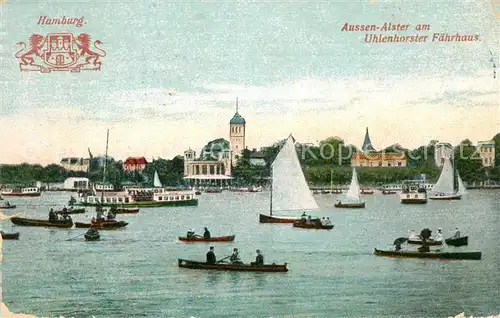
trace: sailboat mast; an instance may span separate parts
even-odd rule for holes
[[[271,172],[270,176],[271,180],[270,187],[270,216],[272,216],[272,205],[273,189],[273,169],[271,166]]]
[[[103,175],[103,183],[107,182],[106,181],[106,172],[107,166],[108,150],[109,132],[109,128],[107,131],[106,145],[105,156],[104,168]]]

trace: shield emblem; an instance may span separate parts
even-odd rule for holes
[[[44,53],[44,59],[45,63],[55,68],[66,68],[76,63],[78,57],[77,56],[76,48],[74,46],[74,42],[73,37],[71,33],[52,33],[47,36],[47,47]]]
[[[490,0],[493,12],[494,15],[498,18],[500,18],[500,0]]]

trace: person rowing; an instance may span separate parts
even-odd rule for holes
[[[206,257],[206,262],[209,264],[215,264],[216,262],[216,257],[214,251],[214,246],[210,246],[209,252],[207,252]]]
[[[206,226],[204,229],[204,231],[203,238],[208,239],[210,239],[211,235],[210,232]]]
[[[238,249],[234,247],[232,255],[230,257],[230,262],[233,264],[242,264],[242,263],[239,257]]]
[[[188,231],[187,234],[187,238],[193,238],[195,237],[195,233],[194,229],[192,229]]]
[[[452,238],[458,238],[462,235],[461,234],[458,227],[456,227],[455,230],[455,232]]]
[[[257,254],[255,262],[252,262],[251,265],[264,265],[264,258],[259,249],[257,249],[256,252]]]

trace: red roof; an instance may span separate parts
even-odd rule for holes
[[[140,165],[147,164],[145,157],[128,157],[124,163],[126,165]]]

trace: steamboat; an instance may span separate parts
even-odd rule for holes
[[[14,187],[10,188],[3,188],[0,192],[1,196],[22,197],[36,197],[41,195],[41,193],[40,188],[36,187]]]

